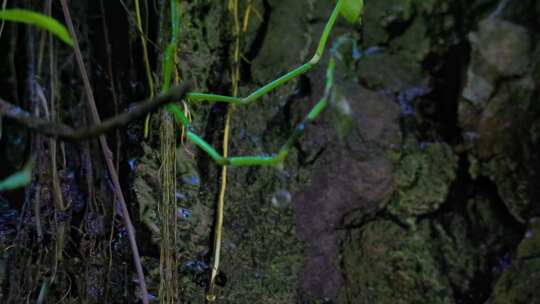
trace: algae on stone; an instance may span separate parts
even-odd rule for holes
[[[414,218],[421,215],[431,213],[437,210],[445,201],[451,185],[456,176],[457,162],[457,158],[453,153],[450,147],[443,143],[422,143],[418,145],[413,141],[409,141],[406,146],[403,152],[395,173],[397,188],[395,196],[391,203],[387,206],[388,211],[404,222],[414,225]]]
[[[432,254],[432,249],[429,237],[429,226],[424,224],[415,231],[409,231],[392,222],[384,220],[369,222],[360,228],[350,231],[344,241],[342,255],[342,268],[345,274],[345,282],[338,303],[377,303],[386,304],[431,303],[435,304],[452,303],[452,291],[446,278],[446,274],[437,266],[437,260]]]

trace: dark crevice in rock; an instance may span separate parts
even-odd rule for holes
[[[505,229],[504,233],[508,236],[498,244],[493,244],[493,248],[488,249],[485,268],[477,270],[469,284],[469,289],[462,290],[453,284],[453,286],[456,302],[466,304],[483,303],[487,301],[492,292],[492,289],[497,279],[501,273],[511,262],[511,256],[519,244],[520,236],[523,235],[525,228],[521,225],[511,216],[506,207],[497,193],[496,185],[486,179],[480,179],[474,183],[475,192],[482,193],[481,195],[485,196],[492,202],[491,206],[492,212],[496,215],[496,219]],[[482,239],[489,237],[489,232],[483,231],[483,227],[477,227],[479,223],[475,223],[473,218],[467,217],[468,227],[468,234],[467,238],[473,243],[482,243]],[[466,213],[466,210],[461,211]],[[460,207],[467,207],[463,205]],[[452,265],[447,266],[452,267]]]
[[[426,220],[432,221],[435,220],[439,221],[449,214],[456,214],[467,215],[466,204],[467,200],[477,195],[484,197],[493,203],[489,208],[494,210],[500,220],[509,231],[517,231],[521,234],[524,230],[524,226],[513,217],[507,208],[502,199],[498,194],[497,185],[492,181],[484,176],[473,180],[468,171],[470,164],[465,157],[460,157],[457,173],[457,177],[451,186],[447,200],[437,211],[431,214],[423,215],[418,218],[419,221]],[[468,217],[467,221],[469,226],[474,225],[474,219]]]
[[[221,155],[223,129],[228,105],[221,103],[215,103],[211,108],[202,138],[215,148]],[[211,167],[215,165],[214,160],[208,156],[208,154],[203,151],[198,151],[197,165],[199,169],[201,180],[205,183],[211,179]],[[212,179],[213,183],[209,185],[216,190],[219,186],[219,175],[218,178]]]
[[[345,221],[335,230],[340,231],[345,231],[349,232],[353,230],[360,229],[369,224],[379,221],[388,221],[396,225],[405,230],[410,230],[409,226],[405,224],[396,216],[390,213],[386,209],[382,209],[377,211],[377,212],[365,214],[359,219],[355,218],[355,212],[363,210],[355,210],[349,213],[343,217]],[[349,219],[353,219],[352,221]]]
[[[203,196],[206,196],[208,201],[214,202],[211,208],[217,209],[217,203],[219,199],[219,190],[221,182],[221,166],[217,166],[215,162],[208,154],[203,151],[199,150],[197,154],[197,166],[202,184],[202,188],[206,191],[199,193]],[[229,104],[217,102],[211,105],[207,118],[204,132],[198,132],[203,135],[203,139],[216,149],[223,156],[223,139],[226,116],[229,108]],[[222,74],[216,72],[210,74],[207,82],[209,92],[222,95],[231,95],[231,85],[230,80],[225,82],[221,76]],[[215,51],[220,59],[210,69],[214,71],[227,71],[227,63],[229,59],[229,52],[234,46],[234,41],[228,40],[221,38],[220,43],[223,47]],[[214,220],[210,226],[206,253],[202,259],[208,266],[212,261],[212,253],[214,249],[214,244],[213,239],[216,228]],[[199,273],[196,280],[201,287],[208,288],[208,279],[210,275],[211,268],[209,267]],[[221,270],[217,273],[216,282],[217,286],[225,286],[227,279],[227,275]],[[225,37],[224,33],[227,31],[228,27],[222,27],[223,32],[220,36]]]
[[[409,28],[414,21],[416,17],[416,15],[414,15],[407,19],[408,20],[397,19],[387,25],[386,28],[389,36],[387,41],[390,41],[395,38],[402,36]]]
[[[272,142],[273,137],[274,138],[286,139],[286,136],[292,132],[296,122],[301,120],[300,116],[294,114],[294,105],[298,102],[302,102],[311,95],[311,82],[308,76],[302,75],[297,78],[296,87],[292,94],[288,96],[284,106],[280,108],[278,112],[274,115],[266,125],[262,138],[264,143]],[[267,149],[271,149],[271,147],[266,147]]]
[[[225,33],[228,27],[225,26],[220,29],[224,32],[219,34],[221,48],[215,51],[216,55],[219,59],[215,61],[209,69],[216,72],[209,74],[209,79],[207,79],[208,92],[223,95],[231,95],[230,88],[231,86],[230,79],[224,81],[223,76],[228,69],[229,52],[233,45],[233,41],[225,39]],[[203,138],[219,152],[222,153],[223,129],[228,106],[226,103],[213,103],[208,114],[204,131],[198,129],[196,133],[203,134]],[[211,173],[215,170],[214,161],[206,153],[199,150],[197,154],[197,165],[201,180],[214,190],[219,189],[219,174]],[[211,184],[207,183],[211,180]]]
[[[498,4],[501,1],[475,1],[477,2],[467,5],[468,7],[467,18],[461,18],[464,20],[469,20],[469,23],[473,23],[477,21],[482,16],[487,16],[493,12],[496,8]],[[457,1],[460,2],[464,2],[462,1]]]
[[[86,10],[88,14],[97,17],[88,19],[89,26],[94,31],[89,31],[86,38],[92,42],[90,50],[93,63],[87,65],[93,86],[97,105],[102,119],[113,116],[129,107],[131,102],[144,98],[150,94],[147,82],[138,81],[137,79],[145,79],[145,70],[141,42],[140,38],[134,44],[128,34],[131,25],[128,17],[125,13],[125,8],[118,2],[100,0],[88,2]],[[115,154],[117,145],[125,145],[126,149],[120,149],[120,155],[115,155],[119,162],[118,174],[121,186],[127,196],[132,196],[129,191],[132,179],[130,166],[126,160],[136,154],[143,154],[140,150],[140,144],[142,140],[143,130],[138,128],[135,133],[132,128],[118,130],[116,134],[112,131],[109,135],[110,146]],[[148,27],[147,38],[151,41],[155,40],[154,35],[158,20],[154,10],[148,9]],[[149,55],[151,69],[156,65],[154,59],[156,50],[149,44]],[[106,30],[109,41],[104,40]],[[109,62],[112,70],[112,75],[109,74]],[[103,1],[103,15],[102,13],[100,1]],[[115,91],[117,100],[114,100],[113,90]],[[144,233],[140,235],[146,236],[151,234]],[[104,21],[107,27],[104,29]],[[158,116],[154,115],[153,120]]]
[[[454,282],[450,280],[456,302],[466,304],[483,303],[488,299],[497,278],[510,261],[512,252],[516,249],[525,230],[524,226],[515,220],[497,193],[497,186],[487,178],[472,179],[468,172],[469,164],[463,156],[460,160],[457,177],[452,185],[446,202],[434,213],[420,217],[418,221],[427,221],[435,225],[440,225],[445,232],[442,236],[435,228],[432,237],[437,240],[446,237],[452,238],[452,244],[460,244],[469,243],[487,247],[480,249],[486,256],[478,258],[486,261],[481,268],[475,270],[467,285],[467,290],[460,286],[461,282]],[[438,262],[443,273],[450,273],[456,270],[457,265],[451,264],[445,254],[445,246],[455,246],[457,245],[434,245],[438,253],[433,256]],[[504,229],[503,237],[494,241],[486,241],[486,238],[492,238],[494,234],[502,232],[489,225],[495,225]],[[484,216],[475,208],[483,208],[489,212],[491,218],[477,218],[476,216]],[[477,206],[470,203],[476,197],[482,199],[482,203],[490,204]],[[463,228],[466,232],[466,240],[459,238],[458,230]],[[462,218],[464,227],[456,228],[456,218]],[[475,256],[466,256],[472,253],[463,252],[464,258],[478,259]]]
[[[269,4],[268,0],[262,0],[263,8],[262,22],[258,29],[256,33],[255,38],[251,44],[248,51],[244,53],[241,63],[240,68],[241,82],[248,83],[252,81],[252,73],[251,69],[253,60],[257,57],[263,45],[266,36],[268,31],[270,17],[272,12],[272,10]]]
[[[461,131],[458,126],[458,105],[464,80],[468,59],[469,47],[465,42],[451,47],[447,53],[441,58],[437,58],[435,62],[442,63],[439,69],[435,71],[432,86],[432,91],[425,97],[435,106],[433,113],[423,113],[427,118],[431,118],[436,124],[438,133],[444,141],[452,145],[455,145],[461,142]],[[427,134],[432,130],[423,130],[422,133]],[[431,129],[431,126],[426,127]]]
[[[300,143],[297,143],[295,146],[298,152],[297,159],[300,167],[302,168],[306,168],[313,165],[318,160],[328,147],[326,145],[322,147],[317,151],[314,153],[307,153],[302,147]]]

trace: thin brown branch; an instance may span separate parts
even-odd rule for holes
[[[133,108],[109,119],[91,126],[78,129],[74,129],[67,125],[36,117],[30,113],[0,98],[0,115],[14,120],[29,129],[37,133],[66,140],[83,140],[97,137],[115,129],[123,127],[168,103],[181,100],[188,91],[190,87],[190,83],[185,83],[171,89],[166,93],[158,96],[154,98],[150,98],[140,102]]]

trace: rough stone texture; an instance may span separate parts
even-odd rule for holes
[[[311,128],[302,143],[303,148],[319,146],[326,147],[325,151],[318,157],[313,167],[313,177],[309,185],[293,196],[295,208],[298,237],[305,243],[305,252],[301,288],[310,297],[334,299],[342,283],[339,268],[338,232],[342,225],[343,217],[359,208],[363,214],[372,214],[384,207],[394,189],[393,172],[393,162],[387,155],[385,149],[398,146],[400,134],[398,124],[399,109],[392,101],[385,97],[380,96],[357,85],[349,85],[346,92],[354,121],[354,128],[344,142],[340,142],[336,133],[333,129],[331,119],[326,118]]]

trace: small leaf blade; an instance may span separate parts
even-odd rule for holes
[[[341,0],[345,2],[342,5],[340,13],[348,22],[353,23],[361,22],[361,19],[363,11],[364,1],[362,0]]]
[[[67,29],[60,22],[53,18],[33,11],[22,9],[8,9],[6,10],[0,10],[0,19],[3,20],[23,23],[33,25],[47,30],[56,36],[61,40],[67,44],[73,47],[74,43]]]
[[[0,192],[11,190],[23,187],[29,184],[32,179],[32,175],[33,161],[30,161],[23,169],[9,176],[5,179],[0,181]]]

